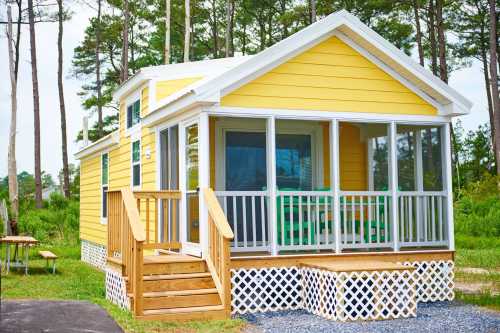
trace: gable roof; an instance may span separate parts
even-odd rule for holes
[[[469,113],[472,106],[471,102],[455,90],[445,83],[363,23],[356,17],[345,10],[341,10],[322,19],[257,54],[252,57],[246,58],[240,63],[216,75],[195,83],[184,88],[182,92],[173,95],[169,98],[159,102],[143,120],[143,124],[152,125],[160,121],[163,117],[175,112],[197,105],[208,105],[220,102],[220,98],[284,62],[327,39],[334,35],[345,41],[349,41],[351,45],[377,65],[432,104],[438,105],[439,114],[453,116]]]

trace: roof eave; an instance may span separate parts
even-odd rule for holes
[[[103,150],[114,146],[119,144],[119,131],[115,129],[115,131],[102,138],[95,142],[91,144],[86,146],[74,154],[75,159],[80,160],[93,154]]]

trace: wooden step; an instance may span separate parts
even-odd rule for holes
[[[204,261],[200,260],[201,261],[183,262],[157,263],[147,264],[145,262],[143,269],[143,275],[155,275],[162,274],[160,275],[171,274],[198,273],[203,273],[207,271],[206,265]]]
[[[144,293],[143,306],[145,310],[158,309],[184,308],[205,306],[220,305],[221,301],[218,292],[214,287],[210,289],[184,290],[178,291],[148,292]]]
[[[163,274],[144,276],[143,288],[144,292],[163,291],[175,291],[184,290],[203,289],[214,288],[215,285],[210,273],[207,272],[203,273],[172,274],[167,275]]]
[[[206,306],[182,308],[159,309],[151,310],[145,310],[143,315],[137,317],[138,319],[149,320],[183,321],[192,320],[217,320],[226,319],[230,317],[222,305],[213,305],[211,306]]]

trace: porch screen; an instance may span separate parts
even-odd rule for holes
[[[265,133],[253,132],[226,132],[226,190],[251,191],[260,191],[265,188],[267,179],[266,174],[266,138]]]
[[[291,189],[309,191],[312,189],[312,170],[311,147],[311,135],[285,134],[278,134],[276,137],[276,173],[277,185],[279,189]]]

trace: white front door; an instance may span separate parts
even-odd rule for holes
[[[181,230],[182,252],[191,255],[201,256],[200,235],[199,193],[199,125],[196,120],[181,127],[180,135],[181,143],[181,174],[182,208]]]

